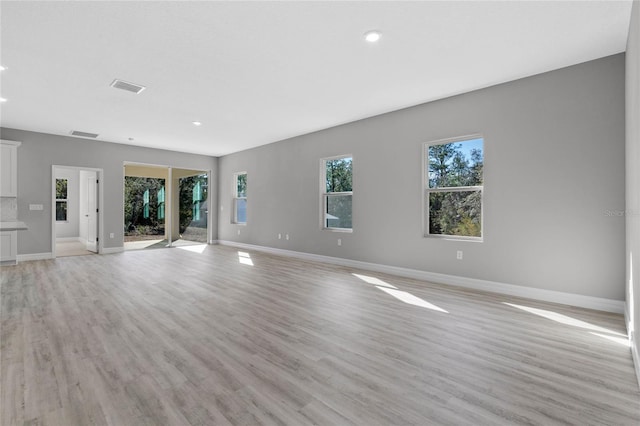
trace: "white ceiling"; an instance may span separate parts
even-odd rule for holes
[[[218,156],[464,92],[625,51],[632,1],[442,2],[186,2],[4,2],[0,4],[1,32],[0,63],[8,69],[1,73],[0,95],[9,100],[1,105],[1,126],[64,135],[73,130],[98,133],[100,140]],[[138,95],[109,87],[114,77],[148,87]],[[373,28],[382,31],[383,37],[376,45],[364,42],[362,34]],[[198,128],[191,123],[196,120],[204,124]]]

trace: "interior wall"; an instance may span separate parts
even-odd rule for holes
[[[214,170],[211,193],[213,221],[217,224],[217,183],[215,179],[218,159],[214,157],[120,144],[6,128],[0,128],[0,137],[7,140],[22,141],[18,154],[18,219],[26,223],[29,229],[18,233],[18,255],[37,255],[51,253],[51,165],[62,164],[69,166],[98,168],[104,171],[103,181],[104,213],[104,248],[107,252],[122,249],[124,229],[123,222],[123,163],[128,162],[162,164],[180,168],[210,170]],[[45,210],[39,211],[29,210],[29,204],[43,204]],[[217,239],[217,229],[213,228],[213,239]]]
[[[626,212],[626,260],[627,264],[626,273],[627,282],[626,293],[626,313],[628,324],[628,330],[638,378],[640,383],[640,355],[639,340],[640,320],[639,316],[640,302],[640,141],[640,25],[640,3],[634,0],[632,8],[632,14],[626,54]]]
[[[624,54],[620,54],[429,103],[229,155],[219,158],[219,239],[517,285],[616,300],[624,300],[624,200]],[[484,242],[471,242],[423,237],[422,151],[424,142],[478,133],[485,137],[484,208]],[[339,233],[320,229],[319,159],[343,154],[353,154],[353,233]],[[246,226],[231,223],[234,172],[248,171],[248,217]],[[457,250],[463,250],[463,260],[456,260]]]
[[[67,221],[56,221],[56,238],[80,238],[79,228],[80,214],[80,195],[79,188],[80,182],[78,169],[60,168],[56,168],[55,175],[55,179],[67,179],[67,195],[68,199],[67,206]],[[21,150],[18,155],[22,154]],[[52,204],[50,202],[46,204]]]

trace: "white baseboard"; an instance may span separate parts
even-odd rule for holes
[[[561,292],[490,281],[405,268],[346,259],[294,251],[223,240],[218,240],[218,244],[230,246],[296,258],[385,273],[437,283],[526,298],[615,313],[624,313],[624,302],[622,301]]]
[[[46,253],[39,253],[25,254],[21,254],[17,255],[17,259],[19,262],[24,261],[44,260],[49,259],[53,259],[53,255],[50,251]]]
[[[110,248],[103,247],[101,253],[102,254],[111,254],[124,252],[124,247],[108,247]]]

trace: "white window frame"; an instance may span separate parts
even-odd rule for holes
[[[353,167],[353,154],[345,154],[343,155],[333,156],[320,159],[320,204],[321,208],[320,213],[320,229],[334,232],[338,232],[353,233],[353,191],[335,192],[326,193],[326,165],[327,161],[337,160],[341,159],[350,158]],[[327,210],[327,205],[328,197],[335,196],[344,196],[349,194],[352,198],[352,227],[348,228],[328,227],[325,219],[325,215]],[[352,176],[352,189],[353,187],[353,174]]]
[[[233,210],[232,223],[240,225],[246,225],[247,219],[243,222],[238,221],[237,213],[237,205],[239,200],[244,200],[248,206],[246,192],[244,197],[239,197],[237,192],[238,184],[238,177],[242,175],[246,175],[247,188],[248,190],[248,173],[245,171],[234,173],[233,178]]]
[[[484,159],[485,138],[482,134],[473,134],[464,136],[442,139],[423,143],[422,150],[422,169],[423,181],[422,200],[423,212],[422,216],[423,230],[423,236],[427,238],[432,238],[462,241],[483,242],[485,233],[484,232]],[[429,188],[429,146],[442,145],[459,142],[463,142],[474,139],[483,139],[483,185],[470,186]],[[429,226],[429,215],[430,209],[429,202],[430,198],[428,194],[440,192],[463,192],[467,191],[480,191],[481,212],[480,223],[480,237],[442,234],[431,234]]]

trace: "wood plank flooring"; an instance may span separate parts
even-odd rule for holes
[[[178,248],[28,262],[1,268],[0,387],[0,423],[6,425],[442,425],[640,425],[640,396],[625,335],[623,316],[444,286],[382,274],[209,245],[201,252]]]

